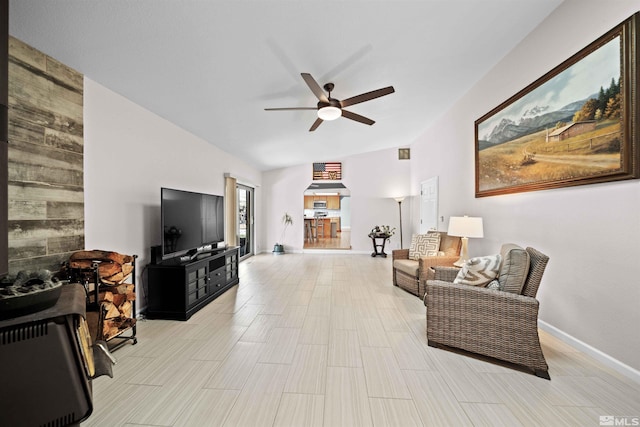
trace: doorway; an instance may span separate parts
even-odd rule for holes
[[[254,239],[254,189],[245,185],[237,184],[236,188],[237,204],[237,240],[240,247],[240,259],[244,259],[253,255]]]
[[[342,183],[312,183],[304,193],[304,240],[303,249],[351,249],[351,215],[350,192]]]
[[[438,177],[436,176],[421,183],[420,220],[420,234],[425,234],[430,230],[438,230],[438,200],[439,196],[438,191]]]

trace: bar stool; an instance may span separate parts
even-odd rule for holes
[[[312,220],[305,220],[305,226],[307,239],[309,242],[313,242],[313,241]]]
[[[322,230],[322,237],[324,237],[324,219],[318,219],[317,217],[316,222],[316,236],[317,238],[321,236],[319,236],[320,230]]]

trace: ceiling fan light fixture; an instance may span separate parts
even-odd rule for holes
[[[342,113],[341,109],[334,106],[324,106],[326,107],[319,108],[317,112],[318,117],[323,120],[328,121],[334,120],[340,117]]]
[[[342,108],[347,107],[384,96],[395,92],[394,88],[390,86],[372,91],[348,98],[342,101],[331,97],[331,93],[335,87],[333,83],[326,83],[322,88],[312,76],[308,73],[301,73],[302,78],[318,100],[317,108],[311,107],[266,108],[267,111],[280,110],[311,110],[316,109],[318,117],[309,129],[309,132],[313,132],[325,121],[331,121],[341,117],[367,125],[373,125],[375,121]]]

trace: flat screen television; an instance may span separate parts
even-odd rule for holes
[[[161,188],[161,217],[162,239],[162,260],[187,255],[192,256],[211,248],[216,248],[218,243],[224,241],[224,200],[222,196],[165,188]]]

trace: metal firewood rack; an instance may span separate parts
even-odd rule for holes
[[[100,292],[119,285],[110,284],[103,281],[100,275],[99,268],[101,260],[94,260],[89,268],[70,267],[68,262],[67,267],[70,283],[79,283],[84,287],[86,298],[86,309],[88,318],[94,318],[93,333],[93,340],[102,339],[100,329],[104,318],[99,297]],[[133,345],[137,344],[136,327],[136,322],[132,326],[124,328],[115,335],[103,340],[106,340],[109,350],[114,351],[130,341]],[[124,282],[120,284],[133,284],[135,291],[136,281],[136,265],[137,255],[132,255],[132,270],[129,277],[131,278],[129,283]],[[131,301],[132,309],[131,317],[135,320],[136,314],[136,302],[135,299]]]

